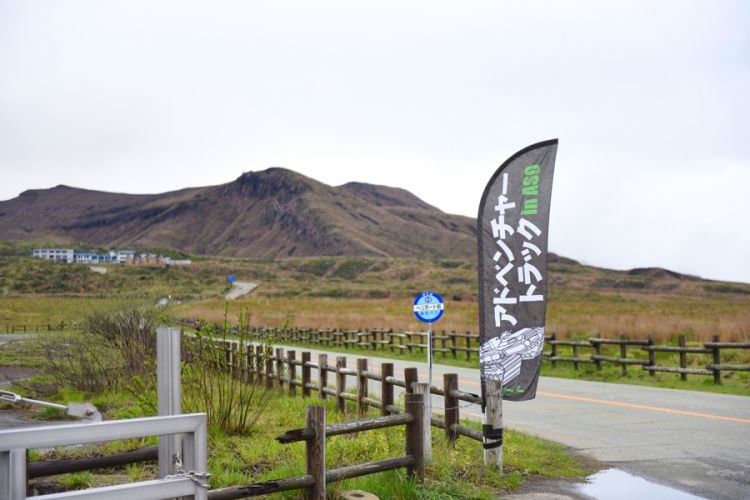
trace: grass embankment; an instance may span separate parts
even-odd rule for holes
[[[568,454],[563,446],[509,430],[504,435],[504,474],[486,470],[482,464],[482,444],[466,438],[459,438],[454,449],[449,446],[442,430],[433,429],[433,465],[427,469],[425,485],[420,485],[408,479],[405,470],[385,472],[329,485],[328,492],[355,489],[369,491],[382,498],[420,499],[433,498],[496,498],[497,493],[513,491],[526,481],[549,478],[578,480],[593,472],[592,466]],[[209,467],[211,488],[216,488],[305,475],[304,443],[280,444],[274,439],[286,430],[304,427],[305,407],[321,401],[279,395],[270,404],[250,435],[229,435],[213,429],[209,437]],[[326,462],[329,469],[402,456],[405,452],[404,428],[402,426],[350,435],[333,437],[327,440]],[[149,464],[64,475],[46,479],[60,482],[69,488],[81,488],[150,479],[155,478],[156,466]],[[108,454],[153,444],[155,440],[151,438],[117,442],[77,449],[58,450],[44,454],[32,453],[33,460]],[[132,403],[129,394],[117,393],[90,399],[96,406],[106,412],[107,418],[130,418],[145,415],[144,409]],[[327,423],[355,420],[353,411],[345,415],[338,412],[332,401],[327,404]],[[83,395],[65,390],[58,394],[58,400],[82,399]],[[281,498],[297,498],[299,491],[277,494]]]
[[[361,489],[373,492],[382,498],[494,498],[498,492],[512,491],[525,481],[543,478],[579,479],[593,471],[591,465],[567,454],[564,447],[508,430],[505,436],[505,474],[485,470],[482,464],[482,448],[480,443],[461,437],[454,448],[450,448],[442,431],[433,428],[434,465],[428,469],[425,485],[419,485],[409,480],[403,470],[368,476],[332,485],[330,490]],[[287,430],[304,427],[305,405],[322,404],[318,399],[305,399],[278,392],[247,434],[228,434],[214,427],[209,430],[209,471],[213,476],[210,481],[212,489],[305,474],[304,444],[281,445],[274,438]],[[86,394],[62,384],[61,379],[40,375],[14,388],[24,395],[61,403],[91,401],[102,413],[105,419],[131,418],[152,415],[155,407],[154,390],[140,391],[135,383],[129,391],[114,390],[103,393]],[[327,443],[327,465],[329,469],[401,456],[405,453],[404,427],[399,427],[330,438]],[[117,469],[108,469],[44,478],[43,482],[56,481],[68,488],[86,488],[155,478],[155,464],[137,464]],[[143,438],[75,448],[60,448],[48,453],[31,452],[32,461],[116,453],[155,444],[155,438]],[[45,361],[44,350],[39,348],[40,342],[15,341],[0,345],[0,365],[12,360],[23,366],[41,368]],[[347,414],[337,412],[333,400],[326,405],[328,423],[355,420],[353,406]],[[51,419],[60,418],[59,410],[33,409],[37,418]],[[183,401],[184,413],[195,411],[196,400],[186,397]],[[298,491],[280,495],[285,498],[295,498]],[[0,402],[0,410],[9,407]],[[191,392],[186,385],[183,395]],[[476,423],[465,423],[478,429]]]

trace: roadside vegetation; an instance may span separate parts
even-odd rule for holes
[[[16,341],[0,346],[0,362],[10,359],[21,361],[39,371],[39,375],[13,388],[27,396],[63,403],[90,401],[99,408],[106,420],[155,415],[154,350],[155,326],[167,319],[162,311],[148,305],[124,300],[86,317],[87,333],[46,334],[37,341]],[[304,444],[281,445],[274,438],[287,430],[304,427],[305,405],[322,403],[316,399],[294,398],[275,389],[269,390],[226,373],[225,359],[217,350],[208,349],[215,340],[215,332],[209,329],[185,341],[189,362],[183,368],[183,412],[208,412],[209,420],[209,459],[210,485],[214,488],[304,475]],[[483,469],[481,444],[468,439],[459,439],[454,449],[450,447],[442,431],[433,428],[435,464],[427,470],[426,484],[420,485],[408,479],[404,471],[394,471],[333,484],[329,490],[364,489],[384,498],[422,499],[427,498],[495,498],[498,493],[512,491],[525,481],[543,478],[580,479],[592,472],[592,466],[566,453],[565,447],[510,431],[506,433],[504,474]],[[400,427],[330,438],[327,447],[328,469],[404,455],[404,429]],[[156,464],[149,463],[44,478],[67,490],[155,478]],[[116,453],[155,444],[154,437],[81,447],[61,448],[46,452],[33,451],[30,455],[32,461]],[[332,400],[327,403],[327,418],[330,423],[356,419],[354,412],[339,413]],[[33,409],[33,418],[60,419],[60,411]],[[247,335],[250,316],[244,312],[239,335]],[[51,349],[65,360],[65,369],[60,369],[59,361],[51,359]],[[289,492],[278,497],[295,499],[300,492]],[[107,372],[117,374],[117,380],[108,377]],[[79,341],[87,341],[88,346],[82,347]]]

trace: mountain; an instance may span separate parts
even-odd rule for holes
[[[16,198],[0,203],[0,240],[81,242],[102,247],[166,247],[192,254],[263,258],[302,256],[354,256],[466,258],[475,256],[476,229],[474,219],[444,213],[403,189],[360,183],[351,183],[333,187],[283,168],[271,168],[264,171],[244,173],[233,182],[215,186],[190,188],[160,194],[136,195],[85,190],[61,185],[50,189],[26,191]]]

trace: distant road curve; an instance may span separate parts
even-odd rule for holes
[[[245,282],[241,282],[237,281],[232,285],[234,285],[233,289],[226,294],[225,298],[229,300],[234,300],[239,298],[250,293],[256,289],[258,285],[255,283]]]

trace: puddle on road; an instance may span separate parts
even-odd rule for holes
[[[666,486],[660,485],[618,469],[606,469],[589,477],[587,484],[580,486],[579,493],[600,500],[630,500],[636,498],[640,500],[706,500],[701,497],[680,491]]]

